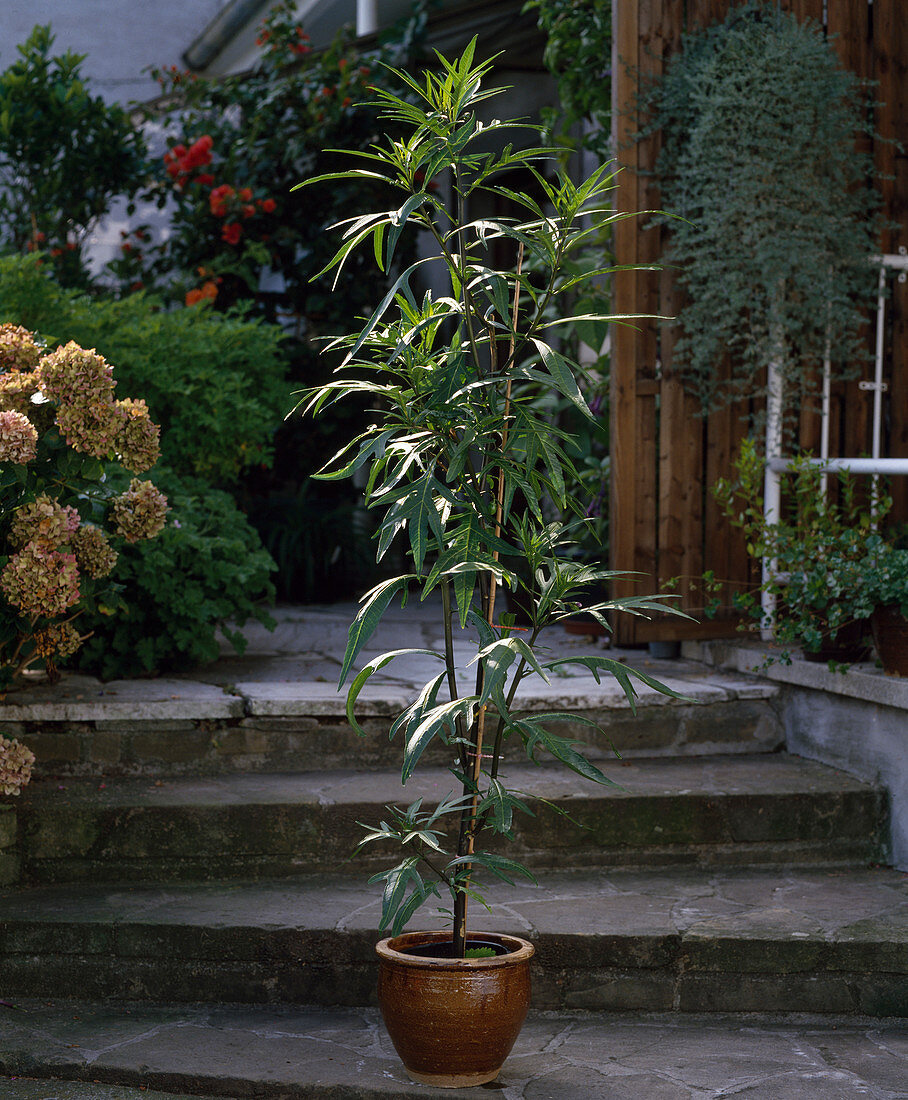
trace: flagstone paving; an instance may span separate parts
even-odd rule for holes
[[[482,1090],[436,1090],[408,1082],[372,1007],[378,898],[344,862],[354,841],[353,825],[389,800],[401,801],[398,746],[387,741],[390,716],[439,665],[433,657],[413,653],[375,672],[356,707],[368,737],[352,734],[336,684],[353,606],[278,609],[275,633],[250,625],[248,650],[191,673],[106,684],[80,675],[10,693],[0,707],[5,732],[23,736],[39,754],[38,779],[0,822],[7,871],[32,883],[0,891],[0,1100],[210,1100],[378,1100],[482,1095]],[[573,711],[602,724],[609,737],[593,737],[593,755],[624,790],[576,789],[573,780],[511,761],[530,793],[563,800],[588,828],[567,844],[569,822],[548,823],[542,808],[524,838],[524,854],[540,869],[540,883],[490,889],[491,923],[528,936],[537,946],[534,1010],[498,1082],[488,1088],[508,1100],[833,1100],[908,1100],[908,875],[870,864],[882,851],[886,805],[880,786],[786,755],[774,682],[692,661],[664,661],[553,632],[546,640],[553,658],[593,652],[640,668],[685,697],[672,699],[642,685],[636,720],[619,685],[578,667],[534,685],[523,700],[528,708]],[[416,602],[392,609],[358,664],[396,647],[439,648],[436,609]],[[444,760],[436,756],[420,772],[429,799],[442,780]],[[472,677],[467,632],[455,644],[460,674]],[[580,720],[566,731],[585,741],[590,734]]]
[[[129,1006],[100,1008],[75,1002],[27,1003],[4,1011],[0,1059],[0,1097],[11,1100],[137,1100],[131,1091],[101,1091],[105,1082],[166,1091],[171,1098],[187,1094],[261,1100],[399,1100],[429,1096],[477,1100],[489,1091],[505,1100],[716,1100],[733,1096],[748,1100],[897,1100],[908,1097],[908,1021],[887,1022],[846,1019],[699,1016],[685,1017],[645,1014],[531,1013],[497,1082],[483,1089],[440,1090],[408,1081],[374,1010],[240,1007]],[[14,1080],[8,1075],[34,1076],[36,1072],[96,1082],[97,1092],[84,1092],[84,1085]]]

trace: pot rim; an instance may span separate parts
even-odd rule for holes
[[[527,961],[536,953],[532,943],[518,936],[480,931],[469,931],[468,939],[488,939],[508,949],[506,954],[497,956],[461,959],[429,957],[411,954],[405,949],[409,946],[452,940],[451,932],[447,930],[437,931],[406,932],[397,936],[384,938],[376,944],[376,952],[382,961],[419,969],[436,970],[484,970],[510,966]]]

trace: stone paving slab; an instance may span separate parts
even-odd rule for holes
[[[131,721],[234,718],[244,715],[244,700],[213,685],[182,679],[117,680],[104,683],[94,677],[67,674],[56,684],[34,684],[9,692],[0,703],[0,720],[8,722],[89,721],[114,721],[127,719]]]
[[[149,1090],[144,1086],[136,1088],[102,1084],[98,1081],[41,1080],[34,1078],[0,1076],[0,1100],[214,1100],[200,1095]]]
[[[13,1100],[84,1100],[85,1091],[36,1092],[32,1080],[18,1093],[1,1091],[17,1084],[9,1075],[52,1077],[164,1091],[172,1094],[200,1093],[239,1100],[404,1100],[428,1096],[476,1100],[480,1090],[440,1090],[408,1081],[374,1010],[330,1010],[307,1008],[86,1006],[76,1002],[28,1003],[4,1012],[0,1060],[0,1096]],[[811,1017],[730,1016],[682,1018],[642,1013],[595,1016],[583,1013],[531,1013],[493,1090],[504,1100],[717,1100],[733,1096],[753,1100],[898,1100],[908,1097],[908,1021],[822,1020]],[[113,1094],[109,1100],[133,1100],[133,1096]],[[91,1100],[108,1100],[100,1091]]]
[[[534,1005],[544,1008],[764,1011],[852,1011],[883,1016],[908,1014],[908,875],[881,868],[840,872],[795,870],[548,872],[535,885],[521,880],[513,888],[494,882],[483,890],[492,912],[473,906],[470,925],[521,935],[536,943]],[[0,992],[144,999],[365,1004],[374,998],[376,938],[381,906],[377,888],[358,880],[318,875],[285,882],[129,888],[109,885],[8,891],[0,900]],[[415,927],[445,928],[447,922],[428,908],[412,922]]]

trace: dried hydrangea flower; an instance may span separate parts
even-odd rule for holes
[[[124,424],[125,414],[115,403],[85,406],[71,405],[56,408],[56,424],[67,443],[75,450],[100,459],[114,458],[118,447],[118,441]]]
[[[79,572],[74,555],[45,547],[38,543],[28,543],[23,549],[10,558],[0,574],[0,588],[9,603],[26,613],[53,618],[60,616],[79,599]]]
[[[94,579],[105,577],[112,571],[118,558],[117,552],[112,548],[105,532],[96,526],[87,523],[76,530],[70,541],[71,548],[75,554],[78,566],[81,572]]]
[[[112,507],[112,517],[117,533],[128,542],[133,542],[154,537],[164,528],[168,509],[166,497],[151,482],[132,479],[128,490],[114,499]]]
[[[31,416],[35,407],[30,398],[40,390],[37,372],[16,373],[0,374],[0,409],[8,411],[16,411],[24,415]]]
[[[36,654],[44,658],[50,658],[57,656],[64,658],[73,655],[81,646],[83,639],[76,628],[69,621],[56,624],[52,624],[35,632],[33,638]]]
[[[16,548],[22,547],[27,543],[39,544],[46,548],[56,548],[68,543],[80,524],[80,514],[74,507],[61,505],[47,494],[41,494],[32,501],[17,510],[9,532],[9,543]]]
[[[0,794],[18,796],[21,790],[29,781],[31,777],[31,770],[35,760],[34,754],[25,746],[16,740],[6,738],[0,734]]]
[[[151,421],[145,400],[126,399],[115,403],[125,416],[120,431],[117,446],[121,463],[127,469],[135,473],[141,473],[152,467],[158,459],[160,452],[159,438],[161,429]]]
[[[10,462],[18,464],[25,464],[35,459],[37,451],[38,433],[28,417],[17,411],[0,411],[0,462]]]
[[[33,334],[23,327],[10,323],[2,323],[0,327],[0,372],[30,372],[34,370],[42,356],[42,350],[34,343]]]
[[[127,413],[114,402],[114,383],[111,365],[93,350],[86,351],[74,343],[70,343],[43,357],[38,367],[38,378],[45,397],[56,405],[56,423],[67,443],[76,450],[100,458],[112,457]]]

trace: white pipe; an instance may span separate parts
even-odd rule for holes
[[[357,0],[356,9],[356,33],[359,38],[374,33],[378,30],[378,5],[377,0]]]
[[[813,465],[823,465],[831,472],[846,471],[859,474],[908,475],[908,458],[833,458],[826,460],[801,457],[798,462]],[[773,457],[767,463],[768,467],[779,474],[792,466],[792,458]]]
[[[901,253],[897,254],[883,254],[870,257],[872,262],[884,266],[899,269],[908,270],[908,253]]]
[[[881,265],[879,272],[878,289],[876,338],[873,406],[872,457],[880,458],[881,446],[883,372],[885,313],[886,267]]]
[[[820,457],[825,461],[829,456],[829,443],[831,412],[831,352],[828,338],[823,364],[822,400],[821,407],[821,424]],[[825,498],[828,487],[828,476],[824,473],[821,478],[821,492]]]
[[[767,370],[767,396],[766,451],[767,461],[764,476],[764,518],[767,526],[777,525],[781,511],[781,483],[780,472],[774,468],[774,461],[781,460],[783,375],[775,363],[769,363]],[[762,565],[762,575],[761,610],[762,614],[761,637],[766,641],[772,640],[776,608],[775,594],[767,590],[767,583],[776,575],[778,563],[776,558],[764,559]]]

